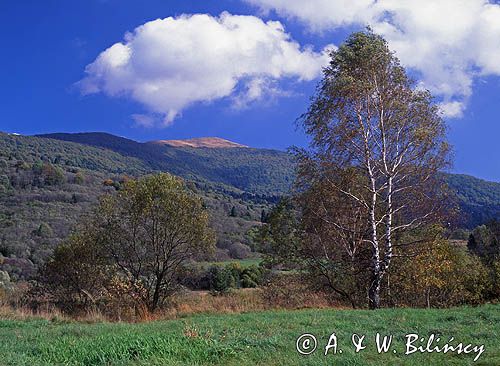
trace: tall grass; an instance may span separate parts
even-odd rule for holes
[[[131,309],[127,312],[113,311],[109,314],[104,314],[96,309],[91,309],[83,313],[67,315],[63,313],[55,307],[50,305],[42,306],[37,310],[21,306],[12,306],[0,303],[0,319],[24,320],[33,318],[50,320],[57,319],[68,321],[74,320],[82,322],[101,322],[105,321],[112,322],[120,321],[133,322],[143,322],[166,319],[174,319],[196,314],[227,314],[275,310],[287,308],[292,310],[300,306],[289,306],[278,301],[268,302],[263,295],[261,289],[255,288],[251,289],[232,289],[227,295],[213,296],[207,291],[185,291],[173,296],[165,308],[161,309],[154,313],[148,312],[146,308]],[[306,297],[301,296],[300,308],[325,308],[331,305],[325,296],[311,292]]]

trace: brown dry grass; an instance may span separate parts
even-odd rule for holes
[[[71,315],[64,314],[55,307],[48,306],[42,307],[36,311],[25,307],[14,307],[4,304],[0,305],[0,319],[22,320],[31,319],[42,319],[64,321],[75,321],[93,323],[114,321],[139,322],[144,322],[168,319],[174,319],[190,315],[203,313],[210,314],[226,314],[252,312],[276,309],[323,308],[331,307],[331,304],[326,297],[318,294],[310,294],[301,297],[300,303],[270,303],[263,294],[263,289],[236,289],[225,295],[215,296],[206,291],[187,291],[173,296],[167,308],[150,314],[146,309],[141,309],[134,315],[125,315],[109,317],[96,310],[89,311],[83,314]]]

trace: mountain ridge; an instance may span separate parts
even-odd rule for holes
[[[249,146],[230,140],[215,136],[200,137],[181,139],[161,139],[142,142],[105,132],[95,131],[97,132],[78,132],[72,133],[58,132],[32,135],[33,137],[50,138],[87,144],[95,146],[96,145],[103,145],[108,146],[111,141],[119,142],[120,143],[146,145],[165,145],[182,148],[182,147],[195,148],[224,148],[229,147],[254,148]],[[11,134],[9,135],[24,136],[19,134]],[[100,141],[106,141],[106,143],[97,143]]]
[[[247,192],[252,194],[276,196],[287,193],[291,186],[294,171],[293,158],[290,154],[282,151],[269,149],[212,147],[203,147],[171,146],[166,144],[150,143],[143,143],[106,133],[96,132],[88,133],[57,133],[38,135],[33,136],[39,138],[73,142],[96,147],[104,148],[126,156],[138,159],[149,166],[154,171],[166,171],[190,180],[209,182],[231,186],[242,192]]]
[[[222,184],[241,193],[276,196],[285,195],[289,192],[294,179],[295,167],[294,159],[290,154],[276,150],[249,148],[209,148],[176,147],[164,144],[142,143],[105,133],[81,133],[79,134],[57,134],[39,135],[39,137],[69,141],[104,148],[137,159],[148,166],[153,170],[169,172],[191,180]],[[456,174],[444,173],[448,184],[457,194],[460,206],[465,213],[463,220],[469,228],[493,218],[500,218],[500,183],[489,181],[464,174]]]

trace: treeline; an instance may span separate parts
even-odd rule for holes
[[[89,146],[85,146],[75,143],[35,137],[13,135],[0,132],[0,150],[1,156],[8,160],[14,160],[21,161],[31,164],[41,160],[42,161],[58,165],[109,173],[136,175],[144,173],[151,170],[139,160],[132,157],[127,157],[113,151],[101,149]]]
[[[96,311],[112,319],[128,319],[166,309],[178,293],[184,291],[207,291],[214,296],[225,296],[238,289],[255,289],[255,295],[270,307],[299,308],[311,304],[311,299],[322,299],[333,306],[367,307],[371,258],[369,246],[360,246],[350,253],[332,232],[318,230],[322,224],[308,209],[317,205],[310,190],[291,199],[284,199],[265,216],[265,223],[253,232],[255,247],[265,255],[260,265],[243,266],[237,263],[209,264],[215,248],[216,238],[211,228],[206,205],[183,181],[165,173],[123,182],[119,190],[113,189],[104,194],[97,205],[83,217],[80,223],[37,270],[29,283],[12,283],[7,273],[0,271],[0,280],[4,293],[4,301],[37,309],[54,306],[69,314],[77,315]],[[500,284],[500,222],[493,221],[469,231],[454,232],[453,236],[468,240],[449,240],[449,230],[433,224],[408,231],[396,239],[396,243],[411,243],[411,251],[395,249],[394,262],[381,285],[381,306],[443,307],[464,304],[475,304],[498,300]],[[50,235],[50,227],[41,224],[32,234],[42,237]],[[6,257],[1,265],[13,265]],[[321,197],[327,198],[322,190]]]

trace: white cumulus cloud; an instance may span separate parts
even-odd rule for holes
[[[168,125],[187,107],[194,103],[211,101],[231,96],[237,108],[270,94],[275,95],[281,94],[275,85],[275,81],[285,77],[300,80],[312,80],[321,74],[322,67],[328,63],[327,49],[317,53],[309,47],[303,48],[286,33],[281,23],[276,21],[265,22],[258,17],[232,15],[226,12],[217,17],[205,14],[184,15],[151,21],[126,34],[124,40],[111,46],[100,54],[95,61],[86,67],[86,76],[78,84],[84,94],[101,93],[111,96],[122,96],[129,97],[147,107],[150,113],[163,115],[163,125]],[[137,124],[146,125],[153,123],[151,118],[138,114],[133,117]]]
[[[300,20],[305,23],[314,31],[324,31],[349,26],[371,25],[374,30],[385,37],[404,65],[418,72],[421,84],[442,99],[442,110],[445,115],[451,117],[460,117],[472,92],[474,79],[481,76],[500,75],[500,4],[485,0],[348,0],[245,0],[267,11],[273,10],[283,16]]]

